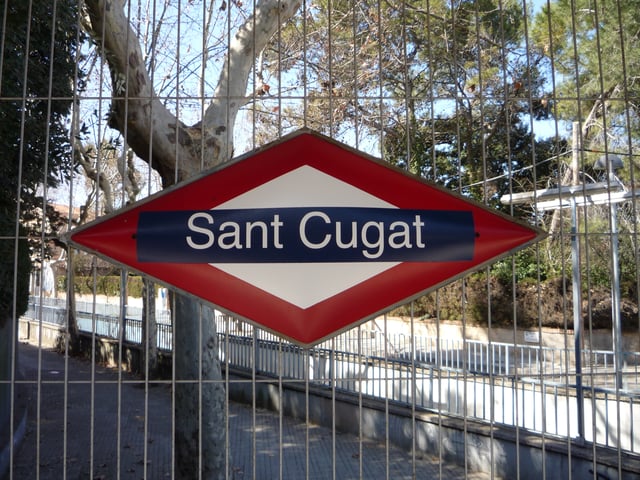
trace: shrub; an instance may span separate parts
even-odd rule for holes
[[[13,265],[16,252],[16,241],[10,237],[15,234],[15,219],[0,212],[0,326],[4,325],[5,320],[13,315],[14,289],[16,296],[16,315],[20,316],[26,311],[28,302],[29,280],[31,265],[27,241],[23,239],[18,240],[17,259],[17,265]],[[14,279],[18,280],[14,286]]]
[[[120,295],[121,278],[117,275],[106,275],[102,276],[96,276],[95,281],[93,276],[74,276],[74,290],[76,294],[85,295],[92,295],[94,292],[94,282],[95,284],[95,294],[100,295],[104,295],[112,297]],[[142,297],[143,285],[141,276],[128,276],[127,283],[128,296],[138,298]],[[61,291],[66,289],[66,276],[60,276],[58,279],[58,287]]]

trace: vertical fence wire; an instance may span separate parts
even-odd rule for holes
[[[13,242],[9,291],[12,306],[9,349],[1,349],[2,425],[8,425],[0,458],[9,478],[178,478],[176,433],[182,425],[176,386],[196,381],[198,424],[206,424],[206,395],[216,383],[224,387],[224,470],[215,478],[422,478],[531,478],[530,450],[535,443],[536,478],[555,477],[554,458],[567,462],[566,478],[618,478],[640,466],[636,404],[638,400],[638,343],[625,333],[622,352],[614,346],[618,332],[601,319],[608,288],[610,306],[616,307],[617,247],[621,246],[625,328],[637,336],[639,280],[636,186],[636,93],[632,79],[634,42],[625,34],[625,2],[593,2],[583,9],[571,3],[561,14],[565,30],[560,32],[555,2],[495,2],[495,17],[479,2],[339,2],[302,2],[295,18],[278,29],[266,51],[256,52],[245,98],[214,91],[216,75],[234,68],[225,58],[241,24],[252,27],[254,51],[262,19],[255,12],[269,0],[207,2],[129,1],[122,10],[132,28],[123,33],[132,44],[149,34],[143,50],[158,99],[176,118],[170,127],[178,137],[170,178],[178,182],[188,169],[183,147],[190,141],[200,143],[200,168],[207,166],[204,117],[209,103],[224,99],[229,119],[233,102],[246,102],[236,134],[237,155],[302,126],[323,128],[331,136],[482,203],[550,229],[555,216],[559,223],[549,240],[456,281],[456,293],[448,286],[310,348],[301,348],[225,312],[214,312],[222,375],[212,380],[203,367],[208,314],[198,310],[198,378],[183,378],[171,360],[182,319],[162,317],[152,296],[144,297],[140,314],[132,311],[128,271],[105,260],[69,250],[65,261],[87,285],[54,286],[53,296],[66,295],[63,304],[43,292],[49,240],[59,239],[44,211],[66,204],[68,229],[74,228],[81,213],[95,219],[128,203],[125,188],[131,174],[147,180],[138,199],[154,193],[163,181],[133,153],[136,94],[130,94],[134,59],[123,59],[123,79],[108,69],[115,51],[105,40],[106,24],[93,42],[81,39],[71,100],[54,95],[55,64],[38,71],[35,57],[56,58],[59,30],[51,27],[42,46],[38,23],[24,22],[22,49],[30,59],[15,76],[22,84],[22,94],[10,96],[0,89],[0,107],[18,109],[17,139],[10,230],[0,232],[0,240]],[[626,160],[620,178],[630,196],[613,209],[591,203],[578,207],[575,224],[579,243],[584,343],[575,350],[571,302],[563,300],[555,327],[549,327],[547,291],[556,287],[569,299],[572,254],[567,216],[561,208],[545,210],[542,190],[578,183],[583,190],[603,174],[592,168],[595,158],[615,154]],[[71,101],[69,155],[93,155],[94,178],[84,178],[79,168],[58,173],[50,122],[45,123],[40,181],[27,185],[30,104],[43,100],[48,120],[57,101]],[[19,240],[35,241],[29,310],[18,313]],[[17,0],[4,0],[0,46],[0,84],[11,78],[7,32]],[[197,430],[197,478],[209,478],[207,432]],[[51,440],[47,423],[52,421],[49,397],[61,389],[59,435]],[[78,8],[76,28],[90,21],[87,8],[72,0],[55,0],[50,24],[69,3]],[[536,117],[541,102],[549,102],[551,147],[536,133],[545,128]],[[499,205],[500,194],[534,193],[526,208]],[[102,287],[114,270],[120,274],[115,315],[105,306],[116,302]],[[34,94],[27,87],[34,74],[48,77],[47,91]],[[584,81],[587,43],[593,45],[593,85]],[[511,44],[513,8],[519,11],[523,38]],[[51,174],[71,177],[72,183],[57,190],[47,180]],[[617,201],[614,177],[605,176],[607,204]],[[502,465],[503,437],[515,436],[513,452]],[[39,208],[25,216],[28,194],[39,196]],[[116,108],[125,109],[121,134],[113,128]],[[50,465],[48,441],[55,444],[63,459]],[[24,439],[18,440],[23,407],[29,414]],[[568,133],[571,116],[580,119],[575,142]],[[491,146],[498,123],[504,129],[498,150]],[[51,348],[62,350],[62,372],[58,372]],[[147,145],[149,159],[162,155],[153,140]],[[98,183],[110,176],[115,196]],[[88,57],[94,60],[84,79],[80,71]],[[80,330],[78,346],[71,337],[76,320]],[[565,164],[570,152],[575,152],[576,165]],[[447,73],[437,65],[452,60]],[[158,327],[146,331],[152,315]],[[28,19],[37,2],[29,1]],[[573,81],[573,94],[562,89]]]

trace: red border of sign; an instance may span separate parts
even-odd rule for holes
[[[315,344],[360,322],[407,301],[545,236],[542,232],[474,202],[313,132],[302,130],[193,180],[160,192],[127,209],[73,231],[70,236],[71,243],[111,259],[215,305],[304,346]],[[304,165],[308,165],[401,208],[413,209],[466,210],[473,212],[477,238],[475,255],[472,261],[424,263],[404,262],[306,309],[300,308],[207,264],[139,263],[136,258],[135,233],[140,212],[212,208]]]

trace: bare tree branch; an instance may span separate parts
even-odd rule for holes
[[[107,61],[111,75],[112,91],[112,103],[109,124],[123,134],[127,143],[137,155],[158,170],[165,184],[191,176],[200,165],[193,163],[193,153],[194,141],[188,128],[168,110],[156,96],[147,71],[139,42],[125,15],[121,2],[112,0],[85,0],[86,17],[83,22]]]
[[[99,171],[94,165],[93,159],[97,154],[93,148],[88,148],[81,144],[81,142],[77,142],[74,146],[74,160],[83,168],[86,177],[92,180],[99,188],[103,193],[103,198],[104,210],[107,215],[114,211],[114,204],[111,183],[108,177],[104,171]]]
[[[257,54],[262,51],[282,23],[291,18],[300,6],[300,0],[262,0],[257,3],[254,13],[240,28],[232,40],[213,100],[206,110],[203,121],[191,127],[187,126],[168,110],[156,96],[144,63],[144,57],[137,38],[129,23],[121,3],[113,0],[85,0],[86,26],[106,59],[111,73],[113,96],[110,119],[110,125],[123,133],[127,142],[139,157],[146,161],[159,171],[165,185],[190,177],[200,169],[226,161],[231,157],[233,150],[233,128],[239,109],[244,105],[249,76]]]
[[[139,179],[134,162],[135,155],[132,149],[126,149],[126,152],[118,157],[117,165],[118,171],[122,179],[123,190],[126,196],[126,204],[133,204],[137,199],[137,197],[141,190]]]
[[[244,102],[249,79],[258,53],[262,51],[281,24],[290,18],[300,6],[300,0],[257,0],[254,13],[240,28],[231,42],[212,102],[207,108],[201,121],[190,127],[184,124],[163,105],[157,96],[146,68],[140,44],[125,14],[121,0],[85,0],[83,22],[101,51],[110,69],[112,88],[112,104],[109,125],[121,132],[132,150],[161,174],[164,187],[191,176],[204,167],[224,162],[231,157],[234,125],[238,113]],[[176,294],[174,304],[174,362],[177,380],[190,380],[176,384],[175,415],[181,419],[174,432],[176,447],[176,479],[203,478],[226,479],[226,430],[224,420],[224,390],[220,381],[221,375],[215,323],[212,310],[201,308],[195,300]],[[197,378],[206,381],[199,385],[190,381]],[[128,181],[123,174],[123,185]]]
[[[246,104],[245,98],[250,74],[258,55],[262,52],[281,24],[291,18],[300,6],[300,0],[262,0],[257,3],[254,13],[239,29],[232,41],[215,91],[213,100],[205,112],[203,123],[208,136],[216,136],[220,145],[226,146],[218,157],[221,162],[232,156],[233,126],[239,110]],[[212,154],[207,147],[207,154]],[[207,158],[217,158],[213,156]]]

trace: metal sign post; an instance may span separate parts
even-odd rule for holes
[[[535,208],[540,211],[571,208],[572,283],[576,385],[578,428],[578,434],[580,439],[584,440],[584,397],[582,375],[582,313],[580,258],[580,245],[578,234],[577,207],[581,206],[607,203],[611,205],[632,198],[621,183],[600,182],[589,184],[575,185],[504,195],[501,199],[502,204],[512,204],[535,203]],[[616,377],[616,388],[622,388],[622,377],[619,316],[614,322],[613,328],[614,332],[613,336]],[[617,284],[615,279],[618,275],[617,270],[617,229],[616,229],[614,257],[614,289]],[[612,302],[619,301],[619,296],[612,298]]]
[[[580,258],[580,244],[578,232],[577,209],[575,199],[572,197],[570,201],[571,205],[571,235],[572,257],[572,282],[573,304],[574,334],[575,367],[576,373],[576,386],[578,429],[578,435],[579,439],[584,440],[585,436],[584,425],[584,398],[582,368],[582,347],[583,343],[582,334],[582,306],[581,283]]]

